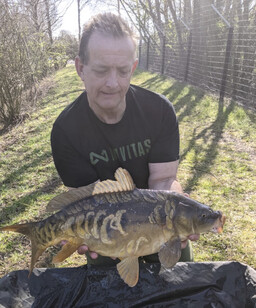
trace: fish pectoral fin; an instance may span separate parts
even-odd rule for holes
[[[181,253],[181,241],[180,239],[176,237],[177,238],[173,238],[164,244],[161,248],[158,254],[160,262],[164,267],[169,268],[173,267],[178,261],[180,259]]]
[[[117,269],[121,278],[123,279],[125,283],[126,283],[131,287],[135,286],[137,284],[139,276],[139,266],[138,257],[129,257],[124,259],[119,263],[117,265]]]
[[[67,242],[62,248],[54,257],[52,261],[54,263],[58,263],[63,261],[75,252],[82,243],[77,243]]]
[[[42,254],[45,251],[46,247],[39,246],[35,241],[31,240],[32,248],[32,253],[30,267],[28,278],[29,276],[30,278],[30,274],[31,275],[35,264],[38,259]]]

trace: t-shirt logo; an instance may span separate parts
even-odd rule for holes
[[[96,165],[99,161],[109,162],[110,160],[117,161],[117,160],[125,162],[125,161],[144,156],[148,154],[150,150],[151,146],[151,141],[150,139],[146,139],[143,141],[138,141],[137,143],[133,143],[116,148],[113,148],[103,149],[100,154],[94,152],[90,152],[90,161],[92,165]]]
[[[106,150],[104,150],[100,153],[102,154],[98,154],[93,152],[90,153],[90,160],[93,165],[96,165],[99,161],[100,160],[104,160],[102,161],[108,162],[109,160],[109,158]]]

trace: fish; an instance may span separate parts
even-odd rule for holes
[[[221,233],[226,217],[219,211],[214,211],[209,207],[186,196],[172,191],[164,190],[139,189],[135,187],[132,177],[126,169],[118,168],[115,173],[115,179],[96,182],[87,186],[72,189],[53,198],[48,204],[46,210],[55,213],[41,221],[24,223],[1,227],[0,231],[12,231],[21,233],[29,237],[31,241],[32,250],[29,274],[30,276],[37,260],[47,248],[63,241],[68,241],[53,259],[53,263],[58,263],[63,261],[77,250],[79,246],[86,245],[93,251],[101,255],[120,259],[120,263],[116,264],[119,275],[128,286],[133,287],[137,284],[139,277],[139,257],[157,253],[161,264],[166,268],[171,268],[179,261],[181,254],[181,241],[186,240],[188,235],[208,232]]]

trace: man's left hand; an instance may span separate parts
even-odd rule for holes
[[[200,236],[200,234],[191,234],[193,235],[189,235],[187,239],[187,240],[185,240],[181,242],[181,247],[182,249],[186,248],[188,242],[188,240],[194,241],[195,241],[199,240]]]

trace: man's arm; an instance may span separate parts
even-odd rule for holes
[[[171,190],[179,193],[183,193],[183,190],[181,185],[177,180],[177,173],[179,161],[177,160],[172,162],[158,163],[149,163],[149,176],[148,185],[150,189],[161,190]],[[193,241],[198,240],[200,236],[199,234],[192,234],[188,236],[188,240],[189,239]],[[181,248],[185,248],[187,245],[187,240],[182,242]]]
[[[183,193],[182,187],[176,178],[179,161],[177,159],[177,161],[161,163],[149,163],[149,178],[148,183],[149,189],[162,190],[171,190],[175,191],[179,193]]]

